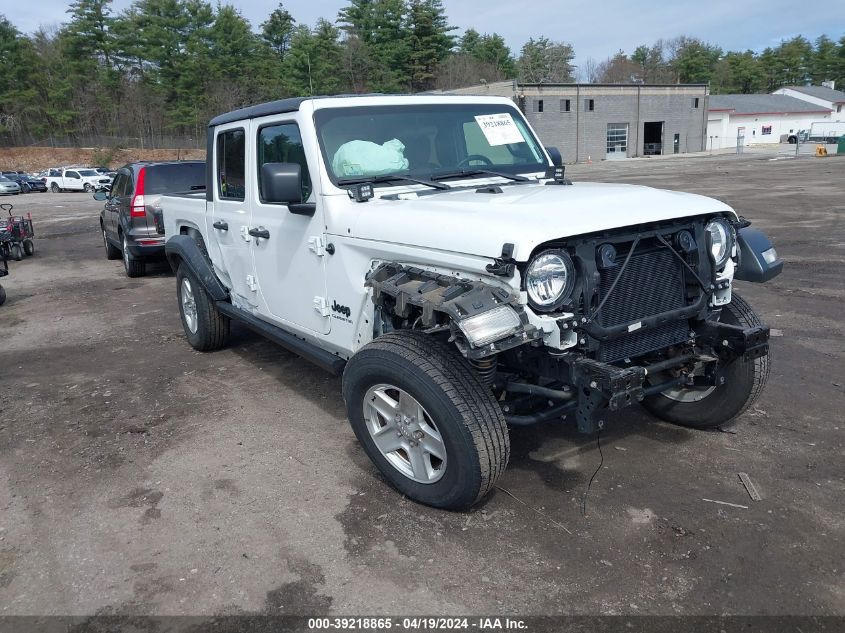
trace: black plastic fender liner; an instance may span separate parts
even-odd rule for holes
[[[171,267],[175,272],[181,263],[185,263],[214,301],[228,300],[229,296],[228,290],[224,287],[215,274],[211,265],[202,252],[194,238],[188,235],[176,235],[169,238],[165,244],[165,254]]]
[[[785,262],[779,257],[772,263],[766,262],[762,253],[774,248],[768,237],[760,230],[748,226],[737,230],[737,243],[739,250],[739,265],[733,277],[739,280],[760,283],[768,281],[781,273]]]

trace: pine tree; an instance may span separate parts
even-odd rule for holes
[[[574,57],[574,50],[571,45],[561,42],[554,42],[545,37],[540,37],[536,39],[530,38],[522,48],[520,57],[517,63],[520,81],[524,83],[564,83],[573,81],[573,67],[571,63]]]
[[[409,62],[409,72],[412,91],[428,90],[434,87],[435,71],[437,67],[448,55],[454,43],[454,37],[448,34],[455,28],[449,26],[441,0],[410,0],[408,26],[410,47]]]
[[[378,92],[403,92],[407,90],[410,77],[409,65],[410,37],[407,25],[408,17],[408,8],[404,0],[350,0],[350,4],[339,11],[338,22],[348,38],[355,38],[355,45],[368,61],[369,71],[369,79],[367,89]]]
[[[280,59],[284,59],[286,53],[290,47],[291,39],[295,26],[295,20],[280,2],[277,9],[272,12],[269,17],[261,26],[263,39],[278,56]]]

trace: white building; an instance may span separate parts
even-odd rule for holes
[[[809,101],[782,94],[739,94],[735,95],[711,95],[709,99],[707,130],[706,135],[707,149],[715,149],[736,147],[739,143],[743,146],[785,142],[791,134],[796,134],[799,130],[810,129],[813,123],[831,122],[832,109]]]
[[[837,90],[824,86],[793,86],[791,87],[786,87],[776,90],[773,94],[793,97],[812,104],[828,109],[832,110],[831,121],[845,121],[845,92]]]

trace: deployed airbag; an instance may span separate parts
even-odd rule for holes
[[[336,152],[332,161],[332,168],[336,176],[341,177],[368,176],[375,176],[404,170],[408,168],[409,163],[404,154],[405,145],[397,139],[393,139],[381,145],[368,141],[358,140],[353,140],[343,144]]]

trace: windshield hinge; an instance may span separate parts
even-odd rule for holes
[[[513,258],[514,244],[510,243],[505,243],[502,248],[502,252],[500,257],[494,259],[494,263],[486,265],[486,270],[492,274],[505,277],[513,277],[516,264]]]

